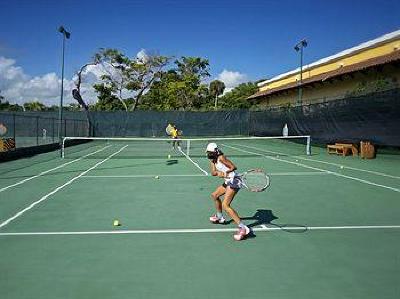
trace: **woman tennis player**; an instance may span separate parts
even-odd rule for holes
[[[208,143],[206,150],[207,156],[210,161],[211,175],[224,178],[224,183],[215,190],[211,195],[211,197],[214,201],[217,213],[209,218],[211,222],[217,224],[224,224],[226,221],[222,213],[222,209],[229,215],[238,226],[238,232],[234,234],[234,239],[239,241],[244,239],[251,232],[250,228],[243,223],[235,210],[230,206],[235,196],[242,186],[241,178],[237,176],[235,170],[238,168],[228,159],[224,155],[218,148],[217,144],[213,143]],[[220,198],[224,194],[224,199],[222,202]]]

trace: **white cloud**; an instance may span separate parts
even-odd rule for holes
[[[1,93],[9,102],[21,104],[26,102],[37,101],[43,102],[47,105],[54,105],[58,104],[61,85],[61,81],[55,73],[50,73],[40,76],[32,77],[25,73],[22,67],[16,65],[16,61],[13,59],[6,58],[0,56],[0,87]],[[64,88],[66,103],[72,102],[72,96],[70,96],[72,85],[73,87],[73,82],[68,80],[64,80]]]
[[[22,67],[16,65],[16,60],[0,56],[0,86],[1,94],[11,103],[16,103],[21,104],[34,101],[39,101],[47,105],[58,105],[60,97],[61,79],[55,72],[33,77],[25,73]],[[97,96],[92,86],[96,82],[100,82],[100,76],[105,73],[104,67],[100,65],[95,66],[88,66],[83,73],[83,81],[81,85],[81,93],[85,101],[92,103],[96,102]],[[64,78],[64,104],[76,103],[72,96],[72,90],[75,86],[74,82],[78,79],[75,74],[72,79],[68,79]]]
[[[226,89],[225,87],[225,92],[228,92],[240,84],[248,81],[248,79],[247,75],[236,71],[231,71],[224,69],[217,77],[217,79],[225,83]]]
[[[11,103],[16,103],[21,104],[34,101],[39,101],[47,105],[58,105],[60,97],[61,79],[55,72],[49,73],[34,77],[26,74],[22,67],[16,64],[16,60],[0,56],[0,85],[1,95]],[[89,65],[82,74],[81,94],[85,102],[93,104],[97,101],[97,95],[92,86],[95,82],[101,82],[100,77],[104,74],[110,74],[118,81],[118,75],[110,65]],[[64,104],[76,103],[72,96],[72,91],[75,87],[75,83],[77,79],[76,73],[71,79],[64,78]],[[145,61],[149,58],[146,49],[142,49],[136,54],[137,60]],[[132,92],[124,91],[122,95],[127,96],[132,95]]]

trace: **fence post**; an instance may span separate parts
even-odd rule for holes
[[[39,145],[39,116],[36,116],[36,145]]]
[[[64,137],[66,137],[67,122],[67,119],[64,119]]]
[[[16,145],[16,115],[14,112],[13,117],[13,139]]]
[[[54,140],[55,128],[54,124],[56,119],[54,118],[52,118],[52,141],[54,144]]]

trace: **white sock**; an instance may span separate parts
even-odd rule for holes
[[[217,214],[216,214],[218,218],[219,219],[223,218],[223,216],[222,212],[217,212]]]
[[[240,222],[238,226],[240,228],[244,228],[247,226],[242,222]]]

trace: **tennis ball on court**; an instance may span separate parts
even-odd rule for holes
[[[155,176],[155,179],[159,179],[159,176]]]
[[[168,159],[172,158],[171,157],[170,153],[168,156]]]
[[[121,225],[119,221],[118,220],[114,220],[113,223],[114,226],[120,226]]]
[[[295,161],[297,162],[300,161],[296,159]]]
[[[345,166],[340,166],[341,169],[345,168],[343,167]]]

